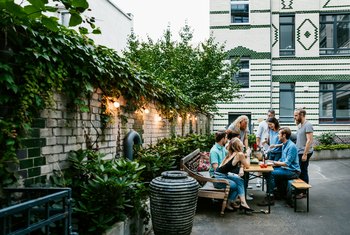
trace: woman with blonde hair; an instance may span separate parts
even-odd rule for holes
[[[236,183],[237,187],[237,193],[241,203],[239,209],[245,212],[251,212],[253,211],[248,205],[245,198],[245,193],[244,180],[240,176],[244,175],[243,168],[249,168],[250,164],[249,158],[246,158],[243,152],[243,144],[238,137],[234,137],[236,138],[231,139],[227,147],[228,153],[221,164],[216,170],[214,174],[215,178],[223,178]],[[234,202],[231,197],[228,205]]]

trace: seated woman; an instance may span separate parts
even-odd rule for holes
[[[227,179],[230,183],[235,186],[235,190],[237,187],[237,192],[230,192],[228,203],[228,208],[229,208],[236,198],[238,193],[238,197],[241,202],[239,209],[245,212],[251,212],[253,211],[248,205],[245,198],[245,194],[244,181],[239,175],[243,176],[244,173],[243,170],[244,167],[249,168],[250,164],[249,159],[247,159],[242,151],[244,146],[243,145],[239,138],[235,137],[235,138],[231,139],[227,148],[228,149],[228,153],[224,160],[214,173],[214,177],[217,178]],[[223,188],[222,184],[213,184],[217,188]]]
[[[268,132],[268,140],[267,140],[271,150],[268,154],[269,160],[277,161],[281,158],[282,152],[282,142],[279,140],[278,135],[280,127],[278,120],[274,117],[272,117],[267,119],[268,127],[269,127]]]

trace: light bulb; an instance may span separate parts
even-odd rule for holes
[[[120,107],[120,103],[118,102],[116,100],[113,104],[115,108],[119,108]]]

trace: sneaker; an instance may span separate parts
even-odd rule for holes
[[[270,205],[270,206],[275,204],[274,199],[273,197],[270,197],[270,204],[267,197],[266,197],[260,202],[256,204],[259,206],[266,206]]]
[[[248,195],[246,195],[246,200],[249,201],[253,200],[253,197],[252,197]]]

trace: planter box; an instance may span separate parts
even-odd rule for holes
[[[103,235],[125,235],[140,234],[145,235],[143,234],[148,234],[151,230],[152,226],[151,225],[151,219],[150,219],[148,224],[144,225],[144,220],[138,216],[138,217],[131,218],[127,218],[126,220],[115,223],[110,229],[106,231]],[[146,203],[147,208],[147,212],[150,213],[150,200],[148,199]]]
[[[310,160],[316,160],[333,159],[341,159],[350,158],[350,149],[344,149],[340,150],[326,150],[314,151],[314,152]]]

